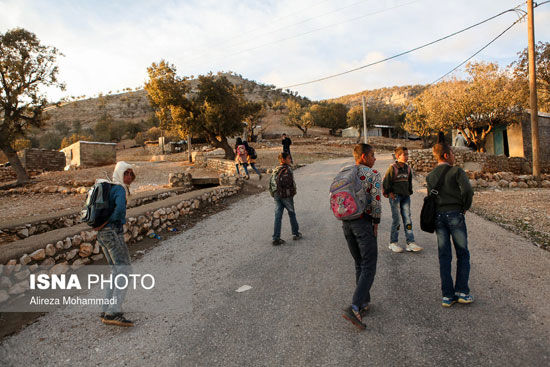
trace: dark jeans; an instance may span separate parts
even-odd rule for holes
[[[455,292],[469,294],[470,290],[468,286],[470,267],[470,255],[467,244],[467,231],[464,214],[459,211],[451,211],[447,212],[438,212],[436,219],[436,232],[438,243],[438,249],[440,269],[441,286],[443,297],[454,297]],[[451,237],[455,249],[457,260],[456,282],[454,286],[451,271],[452,256]]]
[[[414,235],[412,228],[412,224],[410,208],[410,196],[395,195],[395,199],[390,199],[390,205],[392,213],[392,222],[390,238],[391,243],[398,243],[398,238],[401,220],[403,221],[404,229],[407,243],[415,242]]]
[[[350,252],[355,262],[356,280],[356,288],[351,303],[359,308],[370,302],[370,289],[373,283],[376,272],[377,256],[377,239],[374,235],[373,226],[372,222],[366,218],[359,218],[359,219],[348,221],[343,221],[343,229],[345,237],[347,241]]]
[[[274,229],[273,240],[280,239],[282,220],[283,210],[286,208],[289,216],[291,226],[292,234],[297,236],[299,233],[299,226],[296,217],[294,206],[293,197],[285,198],[280,198],[276,193],[274,197],[275,205],[275,214]]]
[[[112,227],[108,225],[98,232],[97,237],[98,241],[102,248],[104,254],[108,263],[111,267],[111,276],[114,285],[116,275],[122,274],[127,276],[131,273],[130,258],[128,248],[124,241],[123,231],[122,227]],[[106,293],[105,298],[109,299],[113,298],[117,299],[113,305],[103,305],[102,311],[109,315],[122,312],[122,307],[127,289],[118,289],[117,287],[105,285],[106,289]],[[122,285],[125,282],[121,279],[118,283]]]

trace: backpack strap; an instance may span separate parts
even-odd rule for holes
[[[430,192],[430,194],[438,195],[440,190],[443,185],[444,179],[448,171],[450,170],[451,166],[449,165],[447,165],[444,169],[436,185]]]

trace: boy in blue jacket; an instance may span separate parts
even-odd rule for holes
[[[113,211],[107,222],[94,230],[98,231],[97,238],[108,263],[111,267],[111,273],[114,280],[118,274],[129,275],[130,265],[130,257],[127,245],[124,240],[123,226],[126,222],[126,215],[127,197],[129,194],[129,187],[135,178],[132,165],[121,161],[116,164],[113,175],[113,183],[109,195],[109,204]],[[101,319],[104,324],[130,327],[134,325],[132,321],[126,319],[123,315],[121,307],[125,297],[126,289],[120,289],[117,287],[107,287],[105,299],[110,299],[115,298],[116,300],[113,305],[103,305],[103,311],[101,314]]]

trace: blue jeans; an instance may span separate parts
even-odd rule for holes
[[[401,220],[403,221],[404,229],[407,243],[415,242],[414,235],[412,228],[412,224],[410,208],[410,196],[395,195],[395,199],[390,198],[390,205],[392,213],[392,222],[390,240],[391,243],[397,243]]]
[[[97,238],[108,263],[111,267],[111,274],[113,285],[114,285],[116,276],[120,274],[127,276],[131,273],[130,258],[128,248],[124,241],[123,231],[122,227],[114,227],[107,225],[97,233]],[[114,298],[116,300],[113,305],[102,305],[102,311],[109,315],[122,312],[122,307],[127,289],[120,289],[114,286],[110,287],[107,284],[105,298],[110,299]],[[118,283],[122,285],[124,283],[121,279]]]
[[[370,289],[373,283],[376,272],[377,258],[377,239],[374,235],[373,224],[368,218],[360,218],[359,219],[348,221],[343,221],[343,230],[351,254],[355,262],[356,282],[356,288],[351,303],[359,308],[370,302]]]
[[[464,214],[460,211],[450,211],[448,212],[438,212],[436,219],[436,232],[438,243],[438,249],[440,269],[441,286],[443,297],[454,297],[455,292],[459,292],[469,294],[470,292],[468,285],[470,269],[470,255],[467,244],[467,231]],[[452,237],[457,259],[456,283],[453,287],[453,279],[451,273],[452,254],[451,241]]]
[[[286,208],[289,216],[291,226],[292,234],[297,236],[299,233],[299,226],[296,217],[294,206],[293,197],[285,198],[280,198],[276,193],[274,197],[275,205],[275,214],[274,229],[273,240],[280,239],[282,219],[284,209]]]
[[[248,176],[249,175],[247,167],[248,164],[246,163],[236,163],[235,165],[236,167],[237,175],[240,175],[239,166],[240,165],[242,165],[246,175]]]
[[[258,175],[259,176],[261,176],[261,174],[255,165],[255,163],[249,163],[252,168]]]

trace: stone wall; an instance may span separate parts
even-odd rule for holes
[[[93,167],[114,164],[116,163],[116,144],[112,143],[90,142],[80,141],[61,150],[65,154],[66,160],[65,164],[71,166],[82,168]]]
[[[33,148],[29,149],[25,149],[18,152],[19,157],[23,166],[28,170],[58,171],[62,171],[64,169],[66,160],[64,153],[59,151]]]
[[[518,157],[513,157],[509,158],[502,155],[497,156],[479,152],[473,152],[466,148],[452,147],[455,154],[455,165],[459,166],[466,170],[494,173],[501,172],[512,172],[516,174],[527,174],[531,173],[531,163],[524,158]],[[409,153],[409,163],[414,170],[418,172],[429,172],[436,166],[437,162],[433,156],[431,149],[423,149],[421,150],[411,150]]]
[[[22,224],[0,228],[0,244],[12,242],[32,236],[62,228],[70,227],[81,223],[80,213],[71,213],[52,218],[37,220]],[[178,194],[175,192],[163,192],[149,195],[134,199],[129,202],[127,208],[133,208],[142,205],[161,200]],[[178,190],[178,193],[186,192],[186,190]],[[86,192],[90,189],[89,188],[85,188]]]
[[[0,167],[0,182],[5,181],[9,181],[16,180],[17,176],[15,170],[11,168],[13,167]],[[34,170],[27,170],[27,172],[31,178],[32,177],[39,175],[41,172]],[[1,190],[0,192],[0,197],[1,195]]]
[[[103,258],[97,238],[97,231],[89,230],[73,236],[59,239],[48,244],[43,248],[38,249],[29,254],[23,254],[7,261],[4,265],[0,265],[0,274],[5,275],[0,283],[0,303],[25,292],[28,288],[28,274],[21,274],[20,265],[38,265],[50,267],[50,273],[56,272],[63,273],[100,260]],[[236,194],[239,190],[238,186],[227,187],[220,187],[196,197],[184,200],[170,207],[160,208],[135,217],[129,217],[124,227],[124,240],[129,245],[138,242],[149,236],[154,235],[175,225],[177,220],[181,217],[193,214],[195,210],[212,204],[226,197]]]
[[[539,113],[538,119],[539,131],[539,152],[541,164],[547,167],[550,165],[550,114],[544,113]],[[524,155],[530,162],[532,158],[532,144],[530,114],[524,114],[522,125]]]
[[[182,172],[178,173],[170,173],[168,178],[170,187],[182,187],[190,191],[193,189],[192,175],[190,173],[186,172]]]
[[[206,161],[206,166],[208,167],[224,173],[235,175],[236,173],[236,169],[235,162],[231,160],[224,159],[218,158],[208,158]]]

